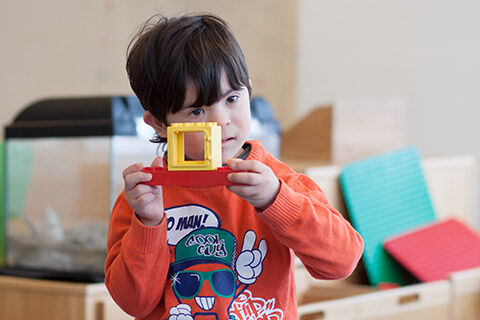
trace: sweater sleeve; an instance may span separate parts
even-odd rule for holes
[[[154,227],[145,226],[140,222],[128,204],[123,192],[115,203],[110,221],[107,244],[108,252],[105,267],[105,283],[112,297],[124,311],[136,317],[141,318],[151,313],[163,297],[164,289],[167,281],[168,267],[170,259],[170,254],[166,239],[166,218],[160,224]]]
[[[294,250],[312,276],[318,279],[339,279],[347,277],[353,272],[363,252],[363,240],[349,222],[343,218],[339,212],[330,206],[322,190],[307,176],[300,174],[291,174],[279,180],[281,184],[278,195],[272,205],[257,214],[269,224],[279,240],[286,246]]]

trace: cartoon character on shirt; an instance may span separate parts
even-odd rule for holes
[[[170,273],[173,290],[179,302],[177,306],[171,308],[169,320],[177,320],[181,319],[190,320],[202,318],[224,320],[233,318],[228,312],[229,307],[238,295],[244,291],[250,284],[254,283],[262,271],[262,265],[267,253],[267,246],[265,240],[261,240],[255,250],[256,234],[251,230],[245,233],[240,254],[236,258],[236,251],[237,245],[235,237],[228,231],[220,228],[208,227],[192,231],[179,241],[175,250],[176,261],[170,265]]]

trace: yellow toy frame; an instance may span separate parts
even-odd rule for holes
[[[221,127],[214,122],[208,122],[204,123],[172,123],[167,129],[168,157],[168,171],[200,171],[215,170],[222,166],[221,132]],[[204,136],[204,160],[185,160],[184,139],[184,132],[203,132]]]

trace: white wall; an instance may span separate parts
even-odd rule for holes
[[[480,107],[480,0],[441,1],[435,0],[394,0],[390,1],[372,0],[339,0],[335,1],[299,0],[298,72],[297,99],[299,112],[303,113],[313,106],[339,98],[351,99],[405,97],[409,103],[408,122],[408,142],[418,145],[425,156],[470,153],[480,158],[480,127],[479,123]]]

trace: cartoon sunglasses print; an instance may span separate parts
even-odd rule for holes
[[[173,288],[177,296],[184,299],[190,299],[198,295],[202,287],[205,280],[209,281],[211,287],[216,295],[226,298],[233,297],[236,290],[236,276],[232,270],[228,269],[220,269],[207,272],[195,271],[182,271],[178,272],[173,276],[172,281]]]

